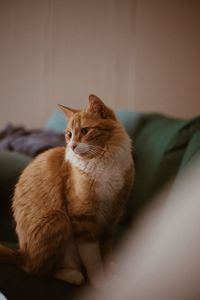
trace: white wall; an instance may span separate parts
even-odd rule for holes
[[[136,39],[135,39],[137,50],[135,57],[136,80],[135,85],[135,101],[134,106],[145,111],[154,110],[165,112],[176,116],[189,117],[200,113],[200,1],[196,0],[138,0],[136,12]]]
[[[179,0],[169,1],[153,0],[47,0],[0,0],[0,127],[9,121],[18,124],[24,124],[30,127],[38,127],[42,125],[51,111],[56,108],[56,103],[61,103],[75,107],[80,107],[84,106],[89,93],[93,92],[105,99],[108,104],[116,109],[126,109],[150,111],[159,111],[179,116],[190,117],[200,112],[200,56],[200,36],[199,32],[200,24],[199,12],[200,6],[198,1],[192,0],[183,1]]]

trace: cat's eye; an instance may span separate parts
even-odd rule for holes
[[[82,134],[85,135],[88,133],[88,129],[86,128],[82,128],[81,131]]]
[[[72,136],[72,134],[69,130],[67,133],[67,137],[70,139]]]

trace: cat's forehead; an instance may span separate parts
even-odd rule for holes
[[[73,129],[78,128],[80,127],[80,116],[77,114],[76,114],[71,118],[70,118],[68,126],[71,128],[75,128]]]
[[[91,127],[96,126],[96,124],[100,122],[99,118],[98,118],[91,114],[87,112],[79,112],[75,114],[74,115],[72,118],[71,117],[68,123],[68,127],[75,129],[86,127]]]

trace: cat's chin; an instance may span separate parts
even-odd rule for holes
[[[90,153],[90,155],[87,153],[75,153],[74,151],[75,156],[80,159],[85,160],[92,159],[93,157],[93,155],[92,157]]]
[[[88,153],[87,152],[83,152],[74,150],[71,151],[73,151],[73,155],[74,155],[79,158],[84,159],[89,158],[88,155]]]

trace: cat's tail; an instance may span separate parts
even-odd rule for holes
[[[14,264],[20,266],[23,262],[23,257],[22,252],[21,254],[19,250],[15,250],[2,245],[0,245],[0,263],[9,263]]]

